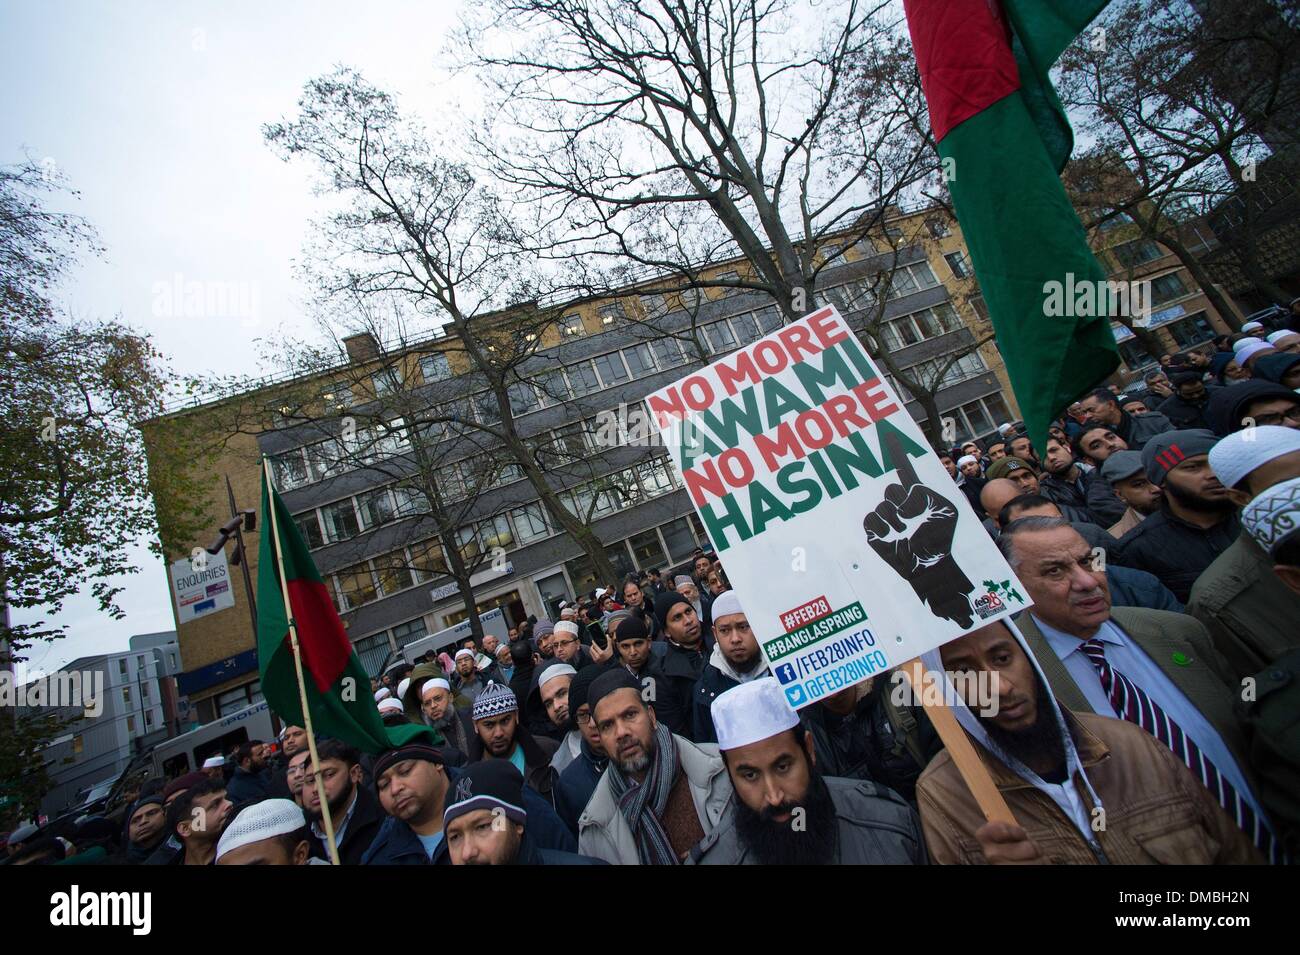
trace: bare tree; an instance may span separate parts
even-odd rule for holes
[[[493,84],[492,123],[478,132],[476,144],[492,174],[531,203],[548,238],[547,255],[565,261],[575,284],[612,289],[638,283],[649,294],[696,296],[680,308],[691,310],[707,290],[763,292],[791,320],[813,308],[822,270],[844,263],[843,250],[882,230],[890,209],[921,198],[938,184],[938,166],[911,48],[896,4],[847,2],[815,6],[723,0],[622,3],[611,0],[490,0],[469,17],[458,39],[467,64]],[[687,329],[668,331],[654,312],[633,317],[650,334],[672,334],[694,343],[705,361],[693,314]],[[720,275],[721,263],[735,260],[744,266]]]
[[[525,371],[554,330],[557,313],[538,302],[558,289],[533,256],[520,252],[534,245],[534,235],[508,214],[504,200],[478,183],[468,168],[435,154],[424,131],[401,116],[393,99],[352,71],[342,69],[308,83],[296,118],[265,127],[266,140],[286,158],[303,157],[313,161],[323,175],[320,189],[342,202],[322,223],[305,269],[326,301],[399,298],[434,327],[441,323],[453,353],[480,379],[495,408],[460,423],[499,443],[505,455],[519,465],[554,523],[580,546],[603,578],[612,579],[613,569],[594,530],[567,509],[535,458],[516,421],[511,388],[529,380]]]
[[[1090,142],[1066,173],[1072,197],[1093,228],[1129,219],[1126,236],[1156,239],[1172,251],[1195,278],[1225,320],[1235,324],[1232,310],[1215,287],[1211,275],[1186,241],[1188,219],[1207,214],[1249,179],[1250,157],[1264,155],[1263,133],[1276,128],[1279,116],[1294,116],[1300,108],[1300,52],[1294,29],[1287,29],[1268,3],[1250,3],[1235,7],[1231,16],[1203,16],[1195,4],[1129,0],[1112,6],[1098,22],[1100,43],[1076,43],[1061,58],[1060,94]],[[1232,249],[1249,279],[1263,294],[1277,301],[1287,298],[1260,262],[1257,226],[1244,222]]]

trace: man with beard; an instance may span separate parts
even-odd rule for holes
[[[1073,442],[1076,456],[1094,467],[1098,467],[1111,455],[1119,451],[1129,450],[1129,444],[1107,425],[1087,425]]]
[[[579,626],[576,622],[563,620],[555,625],[552,642],[553,659],[571,666],[576,670],[593,662],[582,645]]]
[[[456,671],[451,681],[456,693],[465,697],[472,702],[484,689],[486,682],[478,671],[476,653],[472,650],[462,648],[455,653],[455,665]]]
[[[1033,606],[1017,620],[1028,648],[1042,668],[1058,700],[1076,713],[1091,712],[1135,722],[1185,761],[1195,776],[1215,795],[1235,822],[1269,855],[1274,846],[1249,775],[1245,740],[1233,707],[1238,687],[1203,625],[1185,614],[1112,606],[1107,579],[1081,537],[1063,521],[1035,516],[1007,525],[998,545],[1024,586]]]
[[[166,814],[161,794],[154,794],[142,798],[132,805],[127,814],[127,842],[124,861],[129,864],[142,864],[160,847],[167,837]]]
[[[558,747],[556,740],[535,736],[519,720],[519,709],[516,696],[508,687],[490,682],[475,702],[472,711],[475,734],[470,741],[470,751],[466,754],[471,764],[490,757],[511,762],[524,777],[529,786],[553,805],[553,791],[556,774],[550,763]]]
[[[436,729],[448,743],[462,754],[468,754],[472,730],[464,713],[456,708],[449,681],[441,677],[427,678],[419,690],[421,711],[426,723]]]
[[[1187,371],[1176,373],[1172,379],[1172,385],[1177,391],[1157,406],[1158,410],[1169,418],[1178,429],[1201,429],[1208,428],[1209,424],[1205,417],[1205,411],[1214,392],[1221,390],[1221,386],[1206,386],[1199,372]]]
[[[703,628],[699,616],[690,600],[681,593],[665,593],[656,599],[656,613],[667,644],[658,665],[659,673],[653,680],[649,701],[653,704],[658,719],[666,725],[669,732],[684,735],[692,732],[691,720],[693,691],[706,662],[702,652]]]
[[[236,750],[233,758],[235,770],[227,785],[227,796],[237,805],[261,799],[268,795],[269,787],[269,775],[266,770],[265,747],[262,742],[254,740],[242,743]]]
[[[676,865],[686,859],[694,846],[723,819],[734,796],[725,765],[713,744],[698,745],[671,733],[642,698],[641,683],[620,668],[602,673],[591,685],[589,697],[595,721],[610,762],[579,820],[579,852],[615,864]]]
[[[693,739],[701,744],[718,742],[711,711],[712,703],[719,695],[732,688],[755,679],[771,676],[735,590],[728,590],[719,595],[713,604],[715,643],[708,663],[704,668],[693,692]]]
[[[717,728],[718,742],[735,794],[730,815],[691,852],[691,861],[701,864],[817,865],[860,864],[922,864],[927,860],[917,816],[899,795],[870,781],[823,777],[816,768],[813,741],[785,700],[783,691],[775,680],[763,679],[740,684],[719,695],[713,702],[713,722]]]
[[[538,703],[545,713],[548,720],[558,733],[562,733],[558,748],[551,760],[551,765],[558,776],[581,751],[581,733],[575,728],[571,718],[569,694],[571,684],[578,671],[566,663],[554,662],[539,670],[536,690]]]
[[[959,474],[956,479],[957,484],[972,506],[979,513],[979,497],[980,493],[987,482],[983,475],[980,460],[975,454],[966,454],[959,458],[957,465]]]
[[[608,764],[608,760],[600,734],[594,722],[588,697],[591,684],[606,670],[603,666],[593,665],[585,668],[572,678],[568,688],[568,700],[569,712],[580,738],[579,753],[560,774],[555,786],[555,808],[561,819],[575,834],[578,830],[578,821]]]
[[[1031,655],[1002,622],[976,629],[927,656],[929,671],[946,680],[940,671],[967,674],[977,678],[960,681],[959,692],[967,696],[954,707],[960,723],[975,744],[1017,822],[987,821],[946,749],[935,757],[918,781],[917,792],[925,838],[932,861],[942,864],[1237,864],[1261,861],[1250,843],[1181,760],[1141,728],[1125,721],[1057,705]],[[991,687],[997,698],[981,699],[980,687]]]
[[[1240,535],[1195,582],[1187,611],[1203,623],[1239,680],[1257,673],[1300,646],[1300,598],[1283,584],[1274,571],[1274,561],[1245,528]],[[1223,438],[1210,452],[1209,463],[1235,504],[1242,508],[1273,486],[1300,478],[1300,430],[1276,426],[1261,426]]]
[[[1026,435],[1018,435],[1010,441],[1009,448],[1011,455],[1027,463],[1037,471],[1043,471],[1043,466],[1034,449],[1030,438]]]
[[[1106,530],[1112,538],[1121,538],[1146,518],[1160,509],[1163,492],[1148,479],[1140,452],[1123,450],[1109,455],[1099,470],[1102,480],[1110,487],[1111,492],[1124,507],[1122,516]]]
[[[1186,605],[1196,579],[1236,540],[1241,530],[1235,504],[1208,464],[1208,454],[1218,439],[1210,431],[1200,430],[1164,432],[1148,442],[1141,453],[1148,480],[1163,491],[1161,510],[1149,517],[1122,537],[1116,546],[1116,560],[1126,565],[1141,568],[1155,575]]]
[[[1054,437],[1048,439],[1046,446],[1046,474],[1040,480],[1040,493],[1058,505],[1067,519],[1076,522],[1092,522],[1104,528],[1118,521],[1124,513],[1124,506],[1115,496],[1110,486],[1096,470],[1087,472],[1075,461],[1070,445]]]
[[[234,806],[226,798],[225,782],[203,779],[179,793],[171,800],[167,800],[167,831],[174,836],[181,847],[173,850],[165,840],[145,864],[151,865],[211,865],[214,859],[217,841]]]
[[[528,813],[524,805],[524,780],[513,766],[501,760],[489,760],[466,768],[456,781],[443,816],[443,828],[448,859],[452,865],[549,865],[602,864],[597,860],[571,853],[538,847],[527,830]]]
[[[217,844],[216,865],[291,865],[328,864],[323,860],[311,856],[312,839],[302,809],[288,800],[272,798],[248,805],[237,813],[226,828]]]
[[[326,739],[318,742],[317,755],[340,862],[345,865],[358,865],[383,822],[383,812],[375,797],[363,783],[359,751],[337,739]],[[323,814],[318,789],[311,775],[309,760],[301,797],[313,837],[313,854],[322,859],[329,859],[327,834],[323,825]]]

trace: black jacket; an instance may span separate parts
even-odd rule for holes
[[[1080,472],[1079,479],[1076,483],[1045,473],[1040,480],[1040,493],[1058,506],[1066,520],[1073,522],[1088,522],[1100,524],[1099,518],[1091,512],[1088,506],[1087,494],[1088,480],[1092,475]]]
[[[269,795],[271,790],[269,769],[265,769],[258,773],[251,773],[240,767],[235,770],[227,785],[226,797],[234,804],[243,804],[259,800]]]
[[[658,721],[665,723],[673,733],[691,739],[693,731],[692,720],[692,706],[695,686],[706,666],[706,657],[701,651],[684,648],[668,641],[656,673],[642,673],[643,681],[648,674],[654,680],[652,701]]]
[[[1125,565],[1153,573],[1184,605],[1188,602],[1193,584],[1217,557],[1233,544],[1241,530],[1239,518],[1234,513],[1212,528],[1204,529],[1185,522],[1171,514],[1166,504],[1161,510],[1149,516],[1120,539],[1117,545],[1117,559]]]
[[[915,783],[928,762],[944,746],[921,707],[892,708],[882,696],[894,690],[889,679],[880,676],[851,713],[841,718],[818,703],[804,708],[800,714],[806,729],[812,734],[818,769],[826,776],[871,780],[898,793],[911,804],[915,804]]]
[[[706,664],[702,673],[694,688],[692,696],[692,741],[699,743],[717,743],[717,736],[711,713],[711,704],[719,694],[740,684],[711,664]]]
[[[345,865],[358,865],[370,847],[387,817],[377,798],[366,785],[356,785],[357,800],[351,817],[338,845],[340,864]],[[310,843],[312,856],[329,861],[329,853],[321,839],[313,833]]]
[[[522,748],[525,764],[525,782],[554,807],[553,789],[557,775],[550,762],[558,747],[557,741],[544,737],[535,737],[521,722],[516,729],[516,743]],[[466,755],[469,762],[473,763],[489,758],[477,733],[469,741],[470,750]]]
[[[1205,412],[1210,400],[1216,392],[1222,390],[1221,386],[1206,385],[1206,397],[1198,402],[1190,402],[1176,394],[1164,400],[1155,410],[1169,418],[1178,429],[1194,429],[1209,428],[1210,426],[1205,416]]]
[[[555,789],[555,808],[562,821],[576,834],[578,830],[578,821],[608,765],[607,757],[595,755],[584,739],[581,744],[581,754],[563,770],[557,781]]]

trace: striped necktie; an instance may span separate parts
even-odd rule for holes
[[[1141,727],[1183,761],[1195,776],[1216,798],[1231,818],[1252,840],[1267,859],[1276,864],[1281,862],[1280,849],[1267,826],[1195,743],[1167,713],[1138,686],[1108,663],[1101,640],[1094,638],[1082,643],[1080,648],[1094,665],[1099,675],[1101,685],[1118,717]]]

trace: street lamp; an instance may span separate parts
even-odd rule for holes
[[[235,541],[235,550],[230,563],[241,567],[255,645],[257,634],[257,613],[247,559],[243,536],[244,531],[253,532],[256,528],[256,510],[237,510],[228,474],[225,478],[231,515],[231,519],[219,529],[219,537],[206,551],[213,556],[222,551],[232,535]]]

